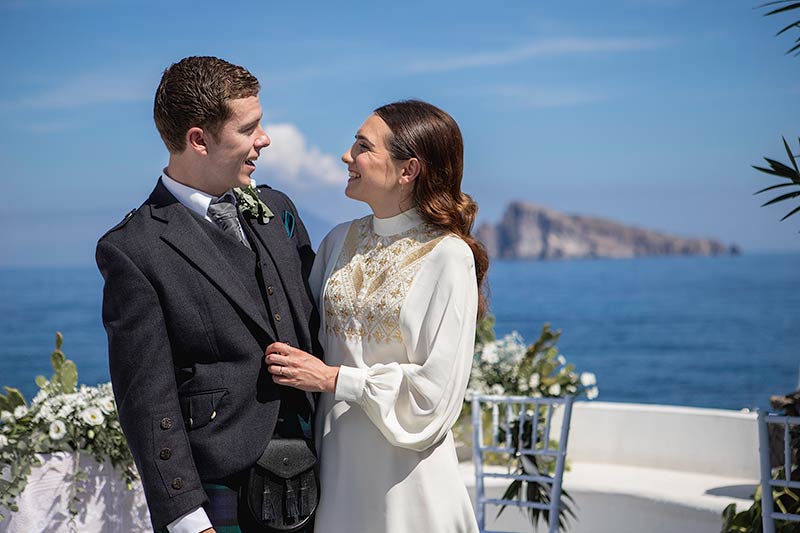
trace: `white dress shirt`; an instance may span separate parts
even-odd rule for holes
[[[207,214],[209,205],[227,194],[232,193],[232,189],[227,190],[221,197],[216,197],[204,192],[178,182],[168,176],[165,168],[161,175],[162,182],[169,192],[182,204],[212,223],[216,224]],[[246,242],[246,237],[240,224],[239,228],[243,241]],[[235,194],[233,194],[233,204],[237,206],[237,199]]]

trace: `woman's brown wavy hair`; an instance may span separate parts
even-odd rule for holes
[[[386,140],[390,155],[397,160],[416,158],[420,163],[420,172],[413,184],[412,194],[417,211],[427,223],[457,235],[470,246],[474,257],[479,298],[477,319],[482,318],[488,309],[488,305],[484,284],[489,262],[487,251],[471,234],[478,207],[469,195],[461,191],[463,167],[463,142],[460,130],[454,119],[446,112],[428,103],[417,100],[407,100],[384,105],[373,112],[384,121],[391,131],[390,138]]]

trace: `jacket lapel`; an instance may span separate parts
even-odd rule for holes
[[[252,298],[237,276],[230,269],[229,264],[217,247],[199,225],[200,223],[163,185],[160,179],[148,202],[152,216],[167,223],[160,237],[173,247],[183,258],[191,263],[227,296],[254,322],[272,339],[277,338],[274,330],[264,319]]]

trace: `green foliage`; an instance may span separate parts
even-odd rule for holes
[[[800,3],[795,0],[775,0],[761,5],[762,8],[769,7],[770,11],[764,14],[764,16],[771,16],[786,13],[800,8]],[[800,29],[800,20],[794,20],[775,35],[778,36],[793,28]],[[787,55],[795,51],[795,56],[800,55],[800,37],[796,38],[794,46],[787,51]]]
[[[487,313],[482,320],[478,322],[476,329],[475,342],[476,347],[479,347],[496,340],[494,328],[495,324],[495,317],[491,314]]]
[[[741,512],[736,513],[736,504],[730,504],[723,511],[722,516],[723,522],[721,533],[762,533],[762,517],[761,488],[759,485],[753,497],[754,501],[751,507]],[[786,514],[800,514],[800,492],[789,488],[778,487],[773,489],[773,499],[776,511]],[[800,523],[781,520],[775,520],[775,533],[800,533]],[[785,479],[785,470],[782,466],[774,471],[773,479]],[[800,467],[792,469],[791,480],[800,481]]]
[[[567,363],[565,357],[559,353],[557,345],[561,335],[561,330],[554,330],[546,322],[542,327],[539,338],[532,345],[526,346],[519,334],[513,333],[494,341],[477,345],[469,386],[470,391],[487,394],[531,396],[536,397],[560,397],[566,394],[586,394],[589,399],[595,398],[598,393],[595,376],[590,373],[576,374],[574,365]]]
[[[56,336],[56,348],[52,353],[50,358],[51,364],[55,373],[50,380],[52,392],[59,392],[68,394],[76,392],[78,377],[77,368],[74,362],[68,359],[61,350],[63,343],[63,337],[61,333],[57,331]],[[36,383],[39,384],[41,380],[37,377]]]
[[[32,467],[40,465],[39,455],[56,452],[84,453],[90,455],[100,464],[108,460],[119,470],[129,490],[137,478],[131,454],[121,430],[110,384],[102,384],[95,387],[77,386],[78,373],[75,363],[67,358],[61,350],[63,339],[59,332],[56,336],[56,347],[50,358],[54,373],[50,381],[39,375],[36,382],[40,390],[29,406],[19,391],[6,387],[7,395],[0,395],[0,471],[5,472],[5,479],[0,479],[0,508],[16,513],[16,500],[25,488]],[[74,520],[81,500],[86,491],[87,473],[79,468],[73,475],[67,506]]]
[[[545,485],[539,483],[527,482],[520,480],[514,480],[506,489],[501,499],[514,499],[549,505],[551,501],[549,490]],[[568,531],[569,520],[577,518],[573,509],[574,501],[568,493],[562,489],[561,500],[558,519],[560,531]],[[527,509],[530,522],[536,532],[540,521],[546,524],[550,523],[550,511],[531,508]],[[514,473],[521,474],[525,473],[520,467]],[[498,512],[498,518],[506,507],[502,506]]]
[[[6,395],[0,394],[0,411],[4,411],[13,412],[18,407],[27,405],[22,393],[17,389],[6,386],[3,386],[4,390],[6,391]]]
[[[502,499],[514,499],[551,505],[550,490],[548,485],[535,482],[528,482],[521,480],[514,480],[505,490]],[[554,475],[556,466],[555,459],[541,456],[525,455],[517,453],[513,473],[521,475]],[[519,419],[514,420],[509,428],[501,428],[500,440],[506,439],[506,430],[510,433],[513,449],[518,450],[531,448],[533,428],[532,420],[526,417],[520,440]],[[562,496],[559,508],[559,528],[562,532],[567,530],[568,522],[575,519],[576,515],[573,509],[574,502],[570,495],[562,489]],[[550,515],[549,510],[528,508],[527,513],[535,531],[541,521],[549,525]],[[536,449],[544,449],[544,442],[543,428],[545,424],[544,413],[540,412],[535,415],[539,417]],[[551,439],[548,443],[548,448],[557,450],[558,442]],[[507,507],[502,505],[497,514],[498,518]]]
[[[787,142],[784,137],[783,142],[789,161],[788,165],[769,158],[764,158],[769,167],[762,167],[753,165],[753,168],[767,174],[781,178],[786,181],[767,187],[758,191],[753,194],[758,194],[777,189],[788,187],[795,189],[790,192],[786,192],[761,205],[762,207],[770,205],[800,196],[800,171],[796,162],[797,156],[793,155]],[[781,221],[800,211],[799,205],[783,217]],[[800,138],[798,142],[800,145]]]

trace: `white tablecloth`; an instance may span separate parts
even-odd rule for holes
[[[89,478],[84,485],[88,492],[81,494],[82,503],[74,523],[74,530],[83,533],[97,532],[101,533],[152,531],[149,515],[141,487],[137,485],[132,491],[128,490],[118,471],[114,469],[108,461],[101,465],[89,456],[59,452],[42,456],[43,464],[33,469],[25,489],[17,500],[19,512],[11,513],[4,509],[2,513],[8,517],[0,522],[0,533],[35,533],[42,532],[63,533],[71,531],[68,505],[71,492],[71,478],[79,465],[88,472]]]

